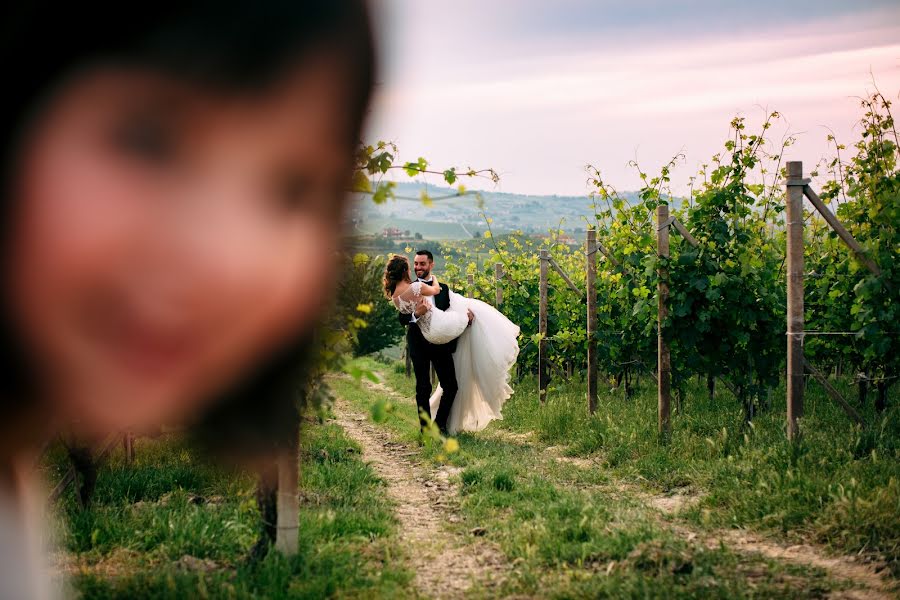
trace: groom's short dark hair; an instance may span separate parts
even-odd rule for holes
[[[429,260],[429,261],[433,262],[434,260],[433,254],[429,250],[423,249],[421,250],[417,250],[416,255],[426,255]]]

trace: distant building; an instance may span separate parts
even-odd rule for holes
[[[554,237],[547,234],[537,234],[532,236],[534,240],[535,239],[541,241],[555,240],[558,243],[571,246],[577,245],[578,243],[574,238],[568,235],[564,234],[557,237]]]
[[[382,235],[386,237],[395,238],[402,237],[403,233],[399,228],[395,227],[388,227],[383,229]]]

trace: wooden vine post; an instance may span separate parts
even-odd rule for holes
[[[123,436],[123,445],[125,456],[125,463],[130,466],[133,464],[135,457],[135,450],[134,446],[135,440],[135,436],[133,432],[126,430]]]
[[[868,256],[863,248],[850,233],[813,190],[807,184],[802,187],[804,194],[848,248],[852,250],[856,259],[875,275],[880,277],[881,271],[877,264]]]
[[[471,274],[467,274],[467,286],[468,296],[474,298],[475,292],[475,287],[474,274],[469,273]]]
[[[548,295],[548,281],[549,251],[542,248],[540,252],[539,308],[539,331],[540,337],[538,345],[539,380],[539,396],[542,404],[546,398],[546,389],[549,383],[546,340],[547,330]]]
[[[495,303],[497,308],[501,307],[503,300],[503,293],[501,285],[501,281],[503,277],[503,264],[499,262],[495,264],[494,274],[495,276]]]
[[[596,342],[597,326],[597,310],[596,306],[597,298],[596,290],[597,258],[596,231],[592,226],[587,230],[586,251],[586,294],[587,316],[587,388],[589,413],[594,415],[597,405],[597,386],[598,366]]]
[[[799,433],[797,420],[802,416],[803,406],[803,383],[804,365],[803,348],[804,306],[804,284],[803,280],[804,258],[803,235],[803,204],[804,188],[810,181],[803,179],[802,161],[787,162],[786,198],[787,252],[786,262],[787,274],[787,371],[786,379],[787,411],[787,434],[790,441],[799,438]]]
[[[670,432],[671,378],[671,359],[669,345],[663,333],[665,321],[667,317],[667,305],[669,290],[667,280],[669,270],[662,265],[657,269],[658,279],[658,432],[665,439]],[[657,253],[659,259],[669,259],[669,206],[661,203],[657,208]]]
[[[299,546],[299,496],[298,492],[299,478],[299,421],[291,440],[287,445],[287,449],[277,458],[278,485],[277,498],[277,520],[275,548],[286,556],[292,556],[297,554]]]

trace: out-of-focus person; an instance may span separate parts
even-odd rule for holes
[[[361,0],[267,0],[228,2],[46,2],[14,2],[0,9],[0,71],[5,81],[0,95],[3,153],[3,300],[0,325],[0,598],[39,598],[57,595],[40,565],[41,497],[30,473],[41,445],[61,427],[87,436],[166,423],[203,421],[216,424],[215,440],[241,453],[268,438],[292,405],[290,390],[309,348],[308,338],[329,298],[333,281],[330,257],[339,243],[353,160],[374,78],[372,39],[366,5]]]

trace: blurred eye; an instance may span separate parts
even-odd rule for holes
[[[176,141],[172,128],[161,119],[156,117],[145,115],[132,115],[117,125],[114,135],[114,142],[118,150],[131,157],[157,165],[167,164],[175,158],[176,150]]]
[[[295,174],[283,179],[277,190],[277,198],[278,208],[288,213],[301,213],[325,218],[339,215],[341,207],[341,193],[330,193],[315,182],[312,177],[301,174]]]
[[[297,210],[307,210],[311,208],[314,203],[314,187],[311,178],[303,175],[297,174],[285,178],[282,183],[278,194],[282,208],[292,211]]]

